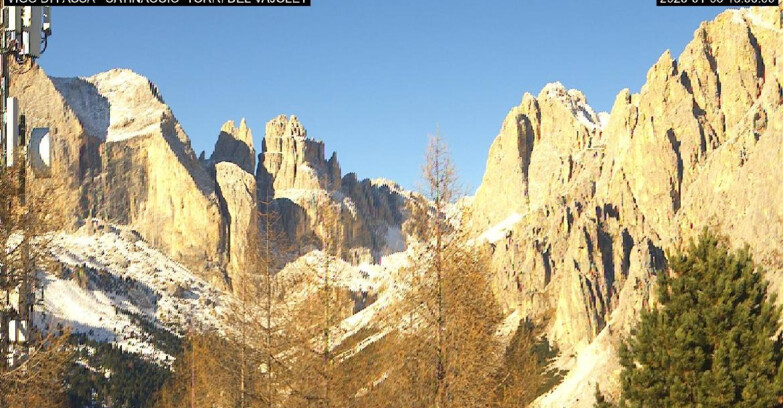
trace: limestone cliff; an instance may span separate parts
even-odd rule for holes
[[[283,225],[294,243],[303,250],[320,245],[325,236],[319,223],[324,209],[332,206],[340,212],[340,231],[338,238],[344,256],[355,261],[370,261],[383,254],[402,250],[405,244],[401,226],[407,220],[407,207],[412,195],[393,183],[361,181],[352,173],[343,180],[336,152],[326,159],[323,142],[308,138],[304,127],[295,116],[274,118],[268,124],[257,164],[252,131],[243,118],[239,126],[230,120],[221,127],[212,157],[197,159],[187,136],[162,98],[156,86],[147,79],[131,71],[118,69],[84,78],[50,78],[36,65],[13,76],[11,93],[18,95],[29,126],[48,126],[53,130],[55,180],[37,180],[34,185],[39,192],[55,186],[63,196],[62,203],[70,225],[90,216],[135,228],[143,238],[222,287],[230,287],[238,271],[247,265],[250,238],[258,231],[257,210],[268,208],[267,200],[281,213]]]
[[[228,238],[226,252],[228,259],[227,273],[233,290],[237,289],[236,283],[241,276],[241,272],[252,265],[253,251],[257,249],[252,247],[254,240],[253,234],[258,234],[258,206],[256,200],[256,185],[254,176],[241,168],[236,164],[229,162],[220,162],[215,165],[216,180],[223,208],[223,213],[227,218],[225,225],[227,229],[226,234]]]
[[[226,122],[222,127],[212,155],[210,159],[213,163],[226,162],[234,163],[247,173],[254,174],[256,166],[256,155],[253,143],[253,136],[252,132],[248,127],[245,119],[241,119],[239,128],[236,127],[233,121]]]
[[[754,254],[770,271],[767,276],[778,289],[781,284],[780,244],[783,240],[782,172],[775,170],[783,158],[783,58],[782,8],[730,10],[696,29],[694,38],[676,61],[667,50],[650,70],[639,94],[621,91],[608,118],[592,111],[579,91],[567,91],[559,84],[548,85],[537,97],[526,95],[519,106],[511,110],[491,148],[484,179],[475,197],[473,227],[494,252],[495,284],[506,308],[548,320],[548,333],[566,353],[581,352],[580,359],[562,364],[577,364],[562,386],[538,402],[540,406],[589,406],[596,379],[617,391],[614,343],[635,321],[640,309],[650,306],[656,271],[665,267],[665,251],[675,249],[705,226],[712,226],[738,246],[749,243]]]
[[[329,162],[325,159],[323,142],[308,138],[304,127],[294,115],[289,119],[282,114],[267,123],[262,152],[259,158],[259,173],[270,176],[264,178],[264,182],[270,181],[271,186],[264,185],[263,190],[271,189],[276,192],[294,189],[307,190],[322,190],[333,191],[339,189],[340,171],[334,154]]]
[[[382,255],[402,250],[406,246],[401,227],[408,217],[407,205],[410,200],[422,198],[405,191],[394,183],[368,180],[359,181],[356,174],[350,173],[344,177],[335,152],[326,160],[323,142],[308,138],[304,127],[295,116],[288,117],[280,115],[267,123],[262,153],[259,155],[257,177],[259,203],[271,202],[282,215],[284,226],[291,239],[304,251],[314,246],[319,247],[327,237],[321,229],[321,217],[327,207],[334,207],[340,214],[340,230],[336,237],[343,256],[352,261],[371,261]]]
[[[492,284],[506,312],[547,322],[547,334],[564,354],[558,365],[571,370],[562,385],[536,403],[544,407],[589,406],[596,380],[610,393],[617,391],[616,343],[636,321],[640,310],[652,306],[656,273],[666,267],[666,251],[675,249],[705,226],[711,226],[737,246],[749,243],[756,259],[766,266],[773,290],[780,292],[783,281],[783,172],[776,170],[783,157],[783,7],[728,11],[697,29],[694,38],[677,59],[666,51],[649,71],[639,94],[624,90],[617,97],[610,114],[594,112],[583,93],[553,82],[536,95],[528,94],[507,115],[489,151],[486,172],[472,202],[470,227],[477,243],[493,253]],[[278,116],[267,123],[260,155],[256,157],[252,132],[245,122],[227,122],[221,129],[210,160],[195,158],[188,138],[152,83],[128,70],[114,70],[87,78],[51,78],[34,66],[13,75],[11,93],[18,96],[29,126],[50,126],[54,135],[55,181],[36,180],[39,192],[48,185],[61,185],[70,221],[93,216],[136,228],[145,239],[194,270],[230,287],[252,256],[251,236],[258,232],[257,211],[278,210],[287,233],[302,254],[330,239],[336,240],[344,259],[357,263],[404,249],[412,207],[427,205],[423,198],[387,180],[360,180],[354,173],[343,174],[336,154],[326,155],[324,142],[311,139],[297,117]],[[327,235],[322,226],[324,212],[333,209],[339,214],[339,232]]]
[[[145,78],[127,70],[114,70],[86,78],[50,78],[36,66],[13,76],[11,92],[20,99],[21,111],[31,119],[32,125],[50,126],[53,134],[56,174],[55,179],[60,180],[61,192],[71,198],[66,210],[72,222],[79,218],[94,216],[134,227],[149,241],[154,243],[175,259],[202,272],[220,261],[221,243],[221,218],[213,180],[196,159],[187,136],[161,98],[156,87]]]
[[[52,136],[53,180],[36,180],[33,186],[42,190],[57,188],[59,197],[63,202],[66,227],[73,227],[85,207],[82,180],[94,169],[100,167],[100,161],[97,154],[100,140],[90,136],[85,130],[74,112],[66,103],[63,97],[44,71],[37,66],[24,66],[12,72],[9,93],[19,99],[20,113],[25,114],[28,129],[36,127],[49,127]]]

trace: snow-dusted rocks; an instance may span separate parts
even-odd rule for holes
[[[86,78],[52,78],[52,80],[78,118],[87,132],[92,136],[108,142],[117,142],[140,136],[152,135],[160,131],[161,119],[166,115],[171,116],[170,111],[163,101],[156,87],[146,78],[126,69],[114,69]]]
[[[324,211],[328,208],[338,212],[340,220],[339,246],[342,255],[354,261],[370,260],[384,254],[400,251],[405,248],[405,239],[402,235],[403,225],[408,217],[407,205],[410,201],[422,198],[408,193],[394,183],[383,181],[377,183],[369,180],[359,180],[356,174],[349,173],[343,177],[336,153],[325,159],[323,142],[308,138],[306,130],[296,116],[288,117],[281,115],[268,122],[262,152],[259,156],[257,179],[259,202],[274,201],[275,206],[282,215],[284,226],[290,237],[305,250],[318,245],[326,238],[321,225]]]
[[[547,84],[537,97],[526,93],[523,97],[521,104],[510,111],[503,123],[499,134],[490,148],[486,171],[473,203],[477,230],[481,230],[501,221],[509,214],[515,212],[523,213],[540,207],[573,179],[574,162],[601,145],[602,120],[587,103],[585,96],[578,90],[567,90],[560,82]]]
[[[211,160],[197,160],[188,138],[155,86],[147,78],[125,69],[117,69],[84,78],[49,78],[38,66],[13,77],[12,92],[20,97],[21,107],[33,126],[49,126],[54,134],[55,180],[33,182],[34,189],[42,190],[55,183],[65,196],[62,204],[69,226],[81,219],[96,216],[117,224],[131,226],[147,241],[216,285],[230,286],[230,270],[241,265],[247,235],[255,228],[237,225],[237,220],[258,209],[258,202],[274,200],[292,240],[306,245],[318,242],[315,212],[321,204],[339,207],[344,228],[344,253],[365,254],[386,252],[386,237],[393,239],[395,249],[400,249],[398,233],[405,219],[406,195],[382,186],[377,188],[349,176],[346,192],[342,191],[342,176],[336,153],[326,160],[323,143],[308,138],[304,127],[295,116],[275,118],[268,123],[262,151],[257,165],[252,133],[244,119],[237,127],[231,120],[222,127]]]
[[[191,326],[221,329],[220,314],[227,297],[223,293],[141,240],[128,240],[135,234],[127,228],[105,224],[95,220],[88,220],[92,227],[84,226],[76,233],[60,233],[54,236],[50,244],[51,255],[62,264],[62,272],[48,271],[44,277],[44,304],[41,324],[62,324],[95,340],[117,344],[127,351],[138,353],[160,362],[171,361],[171,357],[156,347],[154,333],[150,333],[140,320],[160,329],[176,333],[185,333]]]

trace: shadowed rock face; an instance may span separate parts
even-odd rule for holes
[[[32,185],[33,189],[44,192],[48,189],[62,187],[58,198],[63,204],[62,211],[66,217],[65,226],[72,227],[79,214],[87,205],[82,189],[82,182],[86,176],[96,171],[101,165],[97,156],[99,141],[92,137],[85,131],[73,111],[66,105],[62,95],[42,70],[36,66],[23,68],[18,71],[12,70],[9,93],[18,98],[20,105],[20,113],[25,114],[28,129],[36,127],[49,127],[52,134],[53,173],[55,177],[50,180],[36,180]]]
[[[565,350],[582,350],[597,357],[586,362],[594,367],[575,370],[559,390],[539,401],[541,406],[590,406],[592,392],[596,378],[616,391],[614,348],[618,337],[636,322],[640,309],[651,306],[656,271],[665,267],[665,251],[677,249],[706,225],[727,236],[734,246],[750,244],[755,257],[767,267],[767,277],[776,291],[783,281],[781,255],[783,239],[783,173],[776,168],[783,159],[783,36],[780,7],[728,11],[699,27],[678,61],[667,51],[648,72],[647,81],[637,95],[625,90],[619,94],[608,120],[587,108],[583,95],[556,84],[549,85],[536,97],[526,94],[520,105],[511,110],[490,150],[485,176],[473,203],[473,227],[494,253],[494,284],[506,307],[541,318],[549,316],[549,335]]]
[[[210,159],[213,163],[226,162],[234,163],[247,173],[253,174],[256,167],[256,155],[253,143],[253,137],[252,132],[247,126],[246,122],[243,118],[238,129],[232,121],[226,122],[221,129],[214,151]]]

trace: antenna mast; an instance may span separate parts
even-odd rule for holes
[[[11,67],[14,63],[19,66],[33,65],[46,48],[48,38],[51,34],[51,8],[47,6],[0,6],[0,114],[0,173],[7,173],[9,168],[16,167],[19,172],[19,188],[16,199],[23,208],[27,208],[26,195],[27,176],[30,172],[37,178],[50,176],[51,156],[49,128],[34,128],[28,136],[25,114],[20,115],[19,99],[10,96]],[[34,268],[27,242],[23,237],[20,265],[12,265],[7,255],[8,242],[0,241],[0,372],[14,365],[17,345],[22,356],[32,328],[35,299]],[[13,197],[1,197],[0,204],[10,208]],[[28,163],[32,171],[28,172]]]

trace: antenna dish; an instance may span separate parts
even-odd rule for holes
[[[36,177],[43,178],[47,178],[51,177],[51,165],[52,161],[51,144],[51,137],[49,128],[34,128],[31,133],[30,142],[28,149],[29,162]]]

